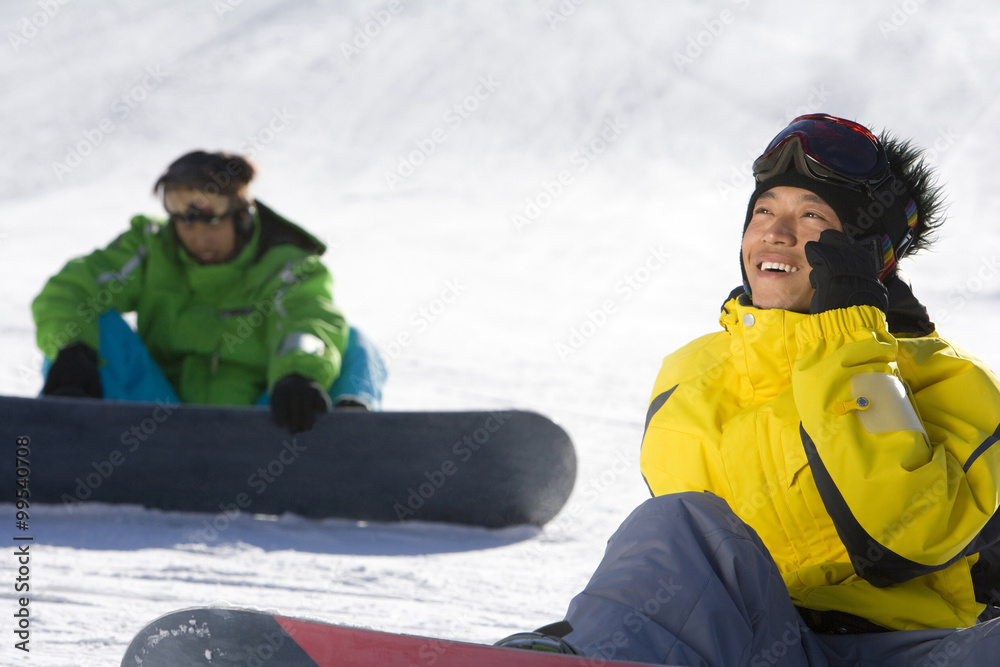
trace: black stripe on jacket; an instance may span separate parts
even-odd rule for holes
[[[649,425],[654,415],[659,411],[679,385],[674,385],[672,388],[656,396],[651,402],[647,411],[642,441],[644,442]],[[655,496],[644,474],[643,479],[646,484],[651,496]]]
[[[814,479],[827,512],[833,520],[837,533],[847,550],[856,573],[874,586],[883,587],[902,582],[936,571],[944,569],[969,554],[977,543],[975,539],[955,557],[940,565],[925,565],[908,559],[894,552],[871,537],[859,523],[825,467],[811,438],[800,424],[800,435]]]

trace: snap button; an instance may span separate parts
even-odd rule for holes
[[[745,326],[750,327],[754,326],[755,322],[755,319],[752,313],[746,313],[743,317],[743,322]]]
[[[856,401],[856,405],[860,408],[867,408],[869,405],[869,400],[865,397],[859,397]]]

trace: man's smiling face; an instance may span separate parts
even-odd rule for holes
[[[808,313],[814,290],[809,281],[810,268],[805,253],[805,243],[819,240],[820,233],[828,228],[842,231],[842,224],[834,210],[821,198],[809,190],[787,186],[779,186],[762,193],[755,202],[751,218],[743,237],[741,250],[754,305],[764,309],[776,308]]]

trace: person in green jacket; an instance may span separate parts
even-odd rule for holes
[[[154,184],[154,194],[161,196],[168,218],[134,217],[130,228],[107,247],[71,261],[48,281],[33,303],[38,345],[46,357],[43,395],[227,405],[269,404],[276,423],[294,433],[312,428],[316,416],[336,406],[378,409],[385,372],[378,350],[356,329],[350,327],[332,299],[332,276],[320,259],[326,247],[319,240],[251,196],[249,187],[256,168],[241,155],[195,151],[179,157]],[[135,311],[136,332],[120,317]]]

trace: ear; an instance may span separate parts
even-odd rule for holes
[[[237,234],[249,238],[253,232],[253,223],[256,210],[251,200],[247,205],[238,212],[234,217],[234,223]]]

